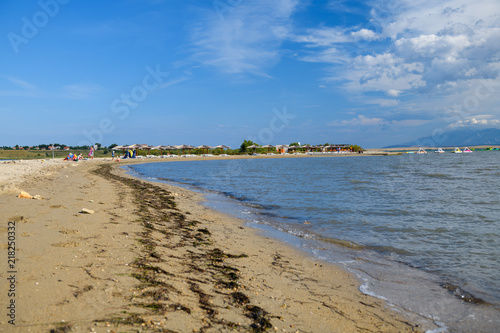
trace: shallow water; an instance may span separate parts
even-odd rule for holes
[[[471,329],[483,331],[493,331],[499,317],[496,307],[500,304],[500,179],[499,152],[475,152],[471,154],[405,154],[401,156],[377,156],[193,161],[131,165],[133,171],[143,176],[187,185],[209,193],[209,204],[216,208],[246,218],[254,224],[326,260],[341,264],[353,272],[364,282],[362,288],[364,292],[388,299],[390,303],[404,311],[429,318],[440,326],[456,331]],[[472,306],[468,301],[489,303]]]

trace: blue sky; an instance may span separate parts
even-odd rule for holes
[[[157,144],[226,145],[237,147],[247,138],[262,144],[311,143],[354,143],[368,148],[400,143],[460,127],[488,128],[500,126],[500,3],[496,0],[482,0],[479,5],[471,0],[426,1],[422,0],[359,1],[327,0],[130,0],[116,1],[40,0],[42,1],[0,1],[0,113],[2,121],[0,145],[32,145],[54,142],[77,145],[99,142],[105,145],[141,143]]]

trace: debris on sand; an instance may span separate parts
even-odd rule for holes
[[[24,191],[20,191],[22,192],[17,196],[20,198],[34,199],[33,198],[33,196],[32,196],[28,193]]]

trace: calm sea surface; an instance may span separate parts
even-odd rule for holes
[[[362,291],[388,300],[394,307],[432,321],[440,328],[433,332],[478,330],[494,332],[499,325],[500,281],[500,152],[475,152],[471,154],[406,154],[398,156],[314,157],[306,158],[193,161],[147,164],[130,166],[133,172],[143,177],[170,182],[208,193],[208,205],[247,219],[249,223],[310,252],[317,257],[343,265],[363,281]]]

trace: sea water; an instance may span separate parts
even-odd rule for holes
[[[385,299],[396,310],[401,311],[426,327],[434,327],[436,331],[474,331],[495,332],[500,322],[500,153],[487,151],[468,154],[406,154],[394,156],[310,157],[300,158],[219,160],[154,163],[130,166],[131,170],[139,176],[181,185],[206,193],[209,206],[248,220],[250,224],[309,252],[316,257],[341,265],[356,275],[362,282],[361,291]]]

